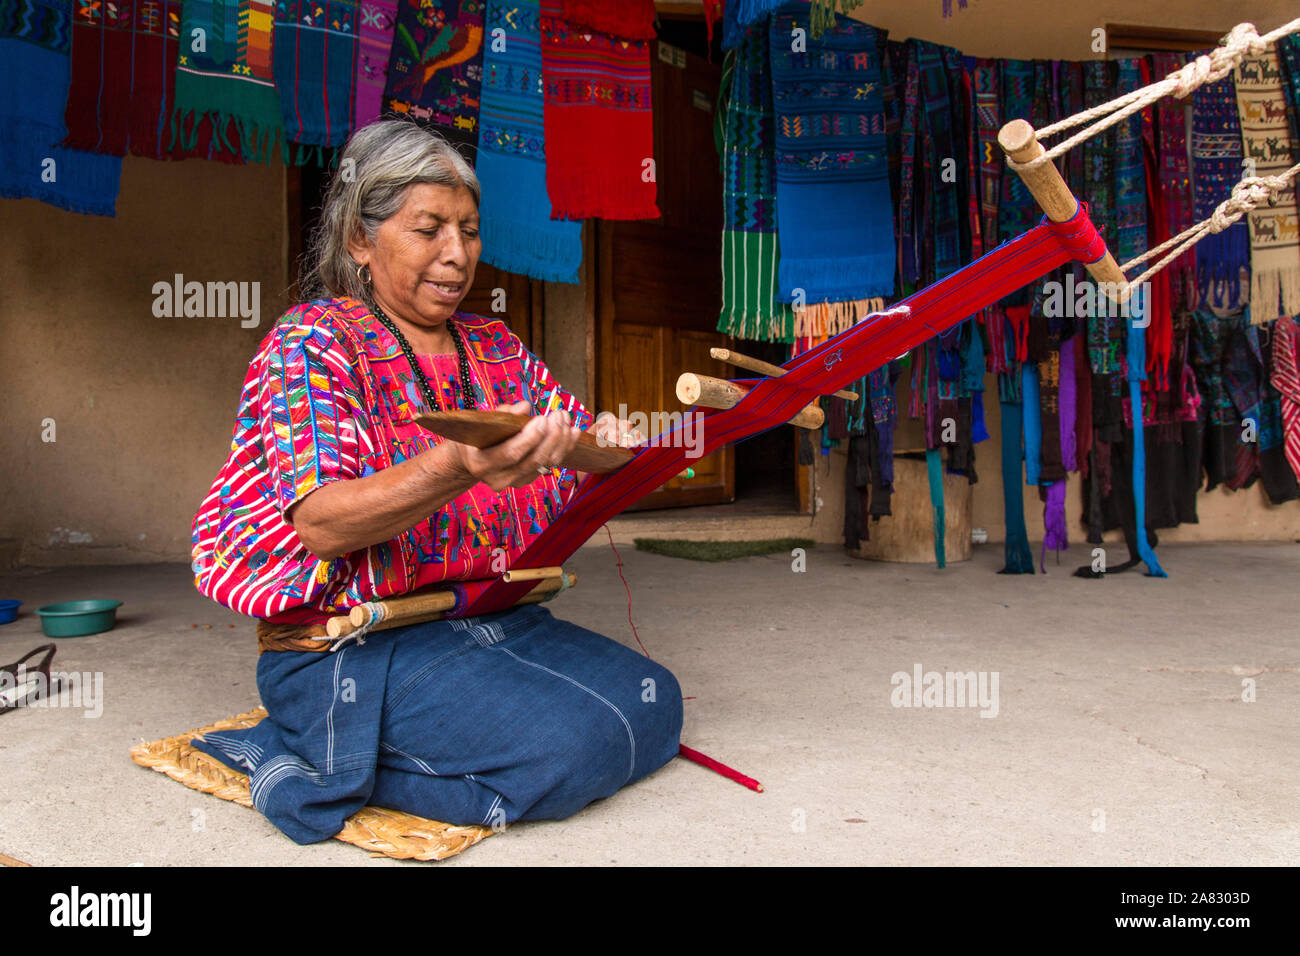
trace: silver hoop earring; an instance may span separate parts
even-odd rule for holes
[[[370,286],[372,279],[368,264],[360,264],[356,270],[356,275],[359,283],[365,288]],[[365,274],[363,277],[363,270]]]

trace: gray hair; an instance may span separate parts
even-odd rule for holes
[[[456,149],[440,135],[407,119],[380,119],[356,130],[345,146],[325,197],[321,215],[307,253],[301,287],[307,299],[348,296],[361,299],[364,289],[357,275],[358,264],[348,252],[348,242],[359,226],[372,242],[380,224],[400,210],[410,186],[419,183],[468,188],[477,206],[480,200],[480,186],[472,167]]]

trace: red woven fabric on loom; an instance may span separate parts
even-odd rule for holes
[[[691,414],[703,414],[703,445],[675,442],[675,430],[658,438],[655,446],[642,446],[628,464],[614,473],[588,476],[567,508],[516,560],[516,568],[559,566],[608,520],[682,470],[689,455],[706,455],[720,447],[786,422],[804,406],[845,386],[1067,262],[1096,262],[1106,249],[1083,205],[1067,223],[1044,223],[997,248],[940,281],[903,300],[910,313],[883,314],[862,322],[784,364],[785,376],[761,379],[736,406],[726,410],[694,409]],[[448,614],[454,618],[482,614],[514,605],[534,584],[504,582],[499,580],[464,583],[465,601]]]
[[[658,218],[656,202],[657,187],[654,179],[649,47],[648,42],[617,39],[605,33],[573,27],[564,17],[562,0],[542,0],[541,11],[547,187],[553,219],[580,219],[591,217],[620,220]]]
[[[647,40],[656,38],[654,25],[655,17],[654,0],[565,0],[561,0],[562,14],[567,22],[596,30],[623,39]]]

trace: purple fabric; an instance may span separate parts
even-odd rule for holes
[[[1067,472],[1080,470],[1077,459],[1075,431],[1077,422],[1077,386],[1075,368],[1075,344],[1073,338],[1061,343],[1060,354],[1060,367],[1058,400],[1059,406],[1060,447],[1063,466]]]
[[[1044,511],[1045,533],[1040,563],[1045,574],[1045,554],[1047,550],[1062,551],[1068,549],[1068,535],[1065,515],[1066,481],[1057,481],[1046,486],[1046,501]]]

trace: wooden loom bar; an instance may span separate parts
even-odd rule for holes
[[[785,375],[787,370],[778,366],[763,361],[725,348],[710,348],[711,357],[730,364],[771,377],[779,377]],[[852,402],[860,400],[859,394],[850,390],[841,389],[831,393],[835,396]]]
[[[1053,162],[1046,162],[1034,167],[1015,169],[1049,220],[1060,223],[1072,219],[1078,208],[1078,202]],[[1034,160],[1045,152],[1031,124],[1021,118],[1006,123],[999,132],[998,141],[1002,149],[1015,163],[1022,164]],[[1121,302],[1129,297],[1127,279],[1108,248],[1103,257],[1096,262],[1084,264],[1089,273],[1101,284],[1101,288],[1111,298]]]
[[[686,405],[699,405],[719,409],[730,409],[748,394],[749,389],[737,383],[688,372],[680,376],[676,385],[676,397]],[[818,405],[808,405],[789,420],[789,424],[808,429],[818,429],[824,424],[824,413]]]
[[[456,605],[456,595],[448,589],[388,598],[380,602],[386,610],[386,618],[373,626],[373,630],[382,630],[405,625],[440,619]],[[332,617],[326,624],[327,636],[334,639],[350,635],[367,623],[370,613],[366,605],[359,605],[352,608],[349,615]],[[563,587],[574,587],[578,576],[572,572],[563,572],[559,575],[544,579],[518,601],[518,605],[538,603],[554,594]],[[521,569],[525,571],[550,569]]]
[[[558,566],[546,567],[512,569],[505,571],[502,575],[502,580],[508,583],[515,582],[535,580],[543,581],[558,578],[563,573],[563,569]]]

